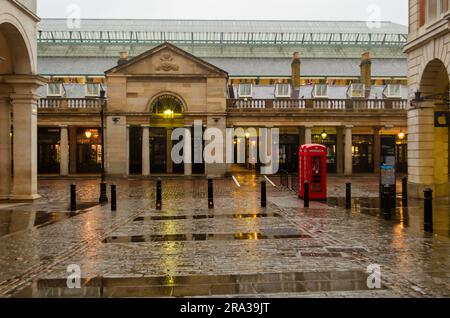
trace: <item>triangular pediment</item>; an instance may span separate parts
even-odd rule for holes
[[[125,63],[117,66],[105,72],[107,74],[114,74],[114,73],[130,75],[165,75],[169,76],[192,75],[214,76],[227,77],[227,72],[169,43],[164,43],[144,53],[129,60]]]

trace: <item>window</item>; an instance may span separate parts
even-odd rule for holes
[[[387,97],[392,98],[398,98],[402,97],[402,94],[401,85],[397,84],[390,84],[387,86],[386,95]]]
[[[252,97],[252,84],[239,84],[238,91],[239,98],[240,97]]]
[[[60,83],[49,83],[47,86],[47,96],[56,96],[61,97],[62,95],[62,84]]]
[[[290,97],[290,84],[276,84],[276,91],[275,93],[276,97]]]
[[[94,83],[87,83],[86,86],[86,96],[99,96],[100,94],[100,84]]]
[[[321,98],[327,98],[328,96],[328,85],[324,84],[318,84],[314,86],[314,97]]]
[[[449,0],[427,0],[425,7],[426,14],[425,14],[427,22],[431,22],[439,18],[440,18],[441,14],[449,10]]]
[[[361,97],[365,97],[365,85],[360,83],[355,83],[350,85],[350,97],[357,97],[355,98]]]

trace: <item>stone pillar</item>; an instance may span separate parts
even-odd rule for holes
[[[185,176],[191,176],[192,174],[192,134],[191,127],[193,126],[187,125],[185,127],[185,134],[183,138],[184,142],[184,172]]]
[[[61,176],[65,176],[69,175],[69,140],[68,127],[66,126],[61,126],[60,129],[60,174]]]
[[[76,174],[77,172],[77,154],[76,156],[77,148],[77,128],[75,127],[70,127],[68,128],[69,132],[69,144],[71,147],[69,146],[69,174]]]
[[[11,184],[11,134],[11,109],[8,97],[5,96],[1,97],[0,95],[0,199],[9,199]]]
[[[408,112],[408,152],[409,194],[414,197],[423,198],[423,189],[430,186],[434,191],[433,195],[437,197],[444,197],[448,196],[448,130],[445,128],[438,128],[434,127],[434,113],[437,109],[433,102],[421,102],[421,109],[410,109]]]
[[[337,143],[336,147],[337,165],[337,174],[343,174],[344,172],[344,134],[343,127],[337,127]]]
[[[226,158],[226,142],[225,138],[226,132],[226,116],[219,114],[216,116],[208,116],[207,121],[207,128],[209,129],[214,128],[220,130],[223,139],[221,142],[216,140],[214,143],[217,147],[217,151],[222,150],[222,158],[218,158],[219,162],[209,163],[205,163],[205,172],[207,176],[212,177],[222,177],[226,175],[227,171]],[[207,146],[211,143],[206,140],[205,147],[205,152],[208,153],[210,148]],[[214,131],[219,132],[216,130],[209,130],[209,132]],[[218,154],[216,157],[220,157]]]
[[[348,176],[352,175],[352,163],[353,165],[352,156],[352,130],[353,126],[345,126],[345,156],[344,154],[345,162],[345,175],[349,175]]]
[[[299,132],[299,146],[304,145],[305,143],[305,127],[300,127],[298,128]]]
[[[127,125],[126,128],[126,176],[129,176],[130,174],[130,137],[130,125]]]
[[[150,174],[150,142],[149,144],[150,138],[150,127],[148,126],[142,126],[142,175],[145,176],[149,176]]]
[[[172,148],[173,146],[172,135],[173,129],[171,128],[169,128],[165,131],[167,132],[166,145],[166,155],[167,169],[167,173],[169,174],[173,173],[173,163],[171,155]]]
[[[312,130],[313,126],[305,126],[305,144],[311,144],[312,142]]]
[[[373,126],[374,134],[374,173],[378,174],[380,173],[381,165],[381,142],[380,133],[381,127],[375,126],[374,128]]]
[[[127,170],[128,170],[126,166],[128,155],[126,152],[127,144],[127,131],[126,116],[108,116],[106,119],[105,144],[104,148],[106,151],[105,156],[107,159],[107,170],[110,175],[123,176],[127,175]]]
[[[13,149],[14,167],[13,189],[11,199],[22,200],[34,200],[40,197],[37,192],[37,108],[38,96],[33,94],[11,94],[13,109],[13,122],[14,132],[13,141],[14,145]]]

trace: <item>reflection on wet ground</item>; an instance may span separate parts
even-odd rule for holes
[[[396,207],[392,209],[392,213],[390,221],[401,225],[404,227],[410,227],[417,231],[423,231],[423,224],[424,210],[423,201],[409,198],[407,206],[404,206],[401,198],[397,197],[396,202]],[[433,220],[434,234],[441,236],[450,237],[450,203],[448,198],[439,198],[433,200]],[[369,197],[362,198],[352,198],[352,211],[376,217],[384,218],[384,210],[380,208],[381,204],[379,198]],[[327,203],[329,207],[338,208],[345,208],[345,198],[328,198]]]
[[[106,278],[100,277],[82,280],[82,287],[78,289],[67,289],[67,279],[47,279],[39,280],[18,293],[13,297],[39,297],[43,298],[62,297],[89,297],[94,298],[117,297],[181,297],[204,296],[237,295],[254,295],[263,294],[350,291],[361,291],[368,290],[367,284],[368,274],[361,271],[334,271],[330,272],[301,272],[267,273],[244,275],[214,275],[180,276],[159,276],[135,278]]]
[[[155,235],[120,236],[114,236],[106,238],[102,243],[131,243],[154,242],[168,242],[191,241],[209,241],[214,240],[218,241],[237,240],[252,240],[275,239],[298,239],[311,238],[310,236],[301,234],[284,234],[280,235],[257,233],[230,233],[208,234],[177,234]]]
[[[71,208],[62,208],[61,212],[49,211],[36,210],[36,211],[28,210],[0,210],[0,237],[32,228],[41,228],[87,212],[89,208],[90,208],[98,204],[95,203],[78,204],[78,210],[74,212],[67,212]]]
[[[192,219],[190,220],[211,219],[215,218],[218,219],[228,218],[241,219],[252,219],[261,218],[276,217],[280,219],[281,215],[276,213],[257,213],[255,214],[209,214],[187,215],[165,216],[149,216],[139,217],[134,219],[135,222],[142,221],[159,221],[182,220],[187,220]]]

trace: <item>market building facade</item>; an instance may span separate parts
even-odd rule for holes
[[[138,21],[82,20],[80,29],[69,29],[63,20],[43,20],[39,28],[39,73],[49,79],[50,84],[40,89],[38,159],[40,173],[65,175],[99,173],[101,168],[101,152],[105,151],[107,174],[121,176],[139,175],[144,176],[164,174],[221,176],[231,172],[231,165],[196,163],[176,164],[169,158],[173,143],[170,137],[174,129],[182,127],[192,132],[194,121],[201,120],[205,129],[211,127],[224,131],[228,128],[279,128],[280,134],[279,145],[280,149],[279,162],[281,169],[290,172],[297,171],[298,145],[312,142],[324,144],[328,147],[328,167],[330,172],[349,175],[356,173],[378,173],[380,168],[381,135],[395,136],[397,143],[397,168],[400,173],[406,172],[407,137],[406,109],[409,93],[406,83],[406,57],[401,50],[406,40],[406,28],[392,23],[382,23],[381,29],[372,30],[363,22],[237,21],[142,20]],[[259,166],[247,156],[245,168],[258,170]],[[247,150],[258,145],[251,135],[245,141]],[[101,127],[100,111],[103,106],[105,127]],[[105,150],[101,144],[101,130],[105,131]],[[106,91],[107,99],[99,98],[102,90]]]

